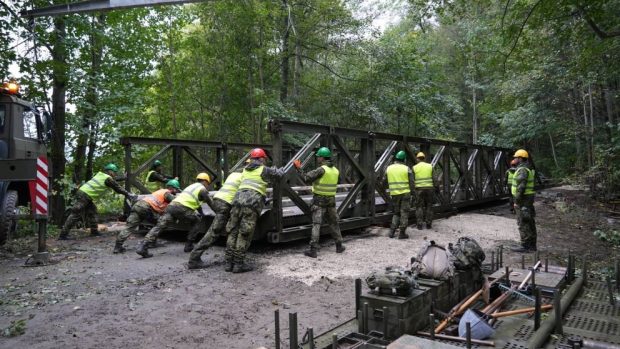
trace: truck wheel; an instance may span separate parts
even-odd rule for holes
[[[4,245],[10,238],[16,229],[17,221],[16,215],[17,213],[16,208],[18,200],[18,195],[17,191],[9,190],[11,191],[7,191],[2,210],[0,217],[0,245]]]

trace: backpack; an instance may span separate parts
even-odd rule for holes
[[[419,275],[423,277],[440,280],[446,280],[451,279],[454,275],[454,269],[450,252],[443,247],[437,244],[433,241],[431,241],[426,243],[419,252],[417,256],[411,258],[412,271],[415,275]]]
[[[472,268],[480,268],[486,257],[484,252],[475,239],[467,237],[460,237],[454,246],[451,242],[448,248],[452,255],[455,268],[459,270],[464,270]]]
[[[366,282],[371,291],[371,292],[386,295],[406,296],[410,295],[413,289],[418,287],[414,277],[410,271],[397,267],[388,267],[382,272],[374,272],[366,278]]]

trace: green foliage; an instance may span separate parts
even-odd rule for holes
[[[620,231],[614,230],[602,231],[604,230],[597,230],[593,232],[594,236],[605,242],[609,242],[613,245],[620,246]]]
[[[7,337],[14,337],[19,336],[24,334],[26,329],[27,319],[20,319],[18,320],[13,320],[8,327],[2,330],[2,336]]]

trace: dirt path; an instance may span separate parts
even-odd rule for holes
[[[498,207],[474,213],[467,213],[436,221],[432,230],[409,229],[410,240],[388,239],[386,228],[374,227],[359,235],[349,235],[345,237],[346,252],[335,255],[332,242],[326,239],[316,261],[300,255],[306,246],[305,242],[278,246],[259,244],[249,253],[259,266],[257,271],[244,274],[230,274],[223,271],[223,247],[215,246],[204,258],[213,264],[209,269],[188,272],[184,266],[187,256],[182,250],[182,243],[172,241],[154,250],[155,258],[141,259],[133,252],[137,239],[128,241],[130,250],[122,255],[112,255],[113,231],[101,238],[87,238],[68,243],[49,242],[58,264],[37,268],[22,268],[25,258],[22,254],[9,252],[18,242],[0,251],[0,329],[10,328],[12,321],[25,320],[25,334],[9,338],[0,337],[0,348],[197,348],[255,348],[261,346],[274,347],[273,311],[280,308],[282,329],[287,329],[288,312],[297,312],[299,317],[300,338],[307,327],[313,326],[315,333],[320,333],[354,316],[354,300],[353,279],[389,265],[406,265],[426,238],[445,244],[462,235],[475,237],[487,251],[497,246],[518,240],[516,225],[506,207]],[[610,255],[618,255],[618,251],[592,237],[593,229],[617,227],[618,223],[589,211],[579,195],[558,189],[550,192],[553,199],[542,199],[537,203],[541,254],[561,257],[565,249],[570,248],[579,253],[590,253],[596,260],[607,260]],[[558,192],[570,209],[566,211],[556,209]],[[516,263],[521,261],[519,255],[508,254],[505,259]],[[287,332],[282,330],[282,341],[287,344]]]

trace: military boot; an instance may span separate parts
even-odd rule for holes
[[[431,229],[432,227],[432,222],[428,222],[427,224],[426,222],[426,229]]]
[[[184,252],[189,253],[187,252],[192,252],[192,251],[194,248],[194,244],[193,242],[188,240],[185,244],[184,248]]]
[[[234,264],[234,266],[232,270],[233,273],[242,273],[251,271],[255,269],[254,266],[253,266],[249,264],[244,261],[244,262]]]
[[[336,253],[340,253],[344,252],[346,248],[343,246],[342,242],[336,242]]]
[[[140,242],[136,250],[136,253],[140,255],[144,258],[149,258],[154,256],[148,252],[147,242],[143,241],[141,242]]]
[[[94,229],[91,229],[91,231],[90,236],[93,237],[100,237],[101,235],[101,234],[98,230]]]
[[[188,269],[202,269],[207,267],[208,265],[202,261],[201,257],[199,256],[192,258],[191,255],[187,265]]]
[[[401,231],[398,236],[398,239],[408,239],[409,237],[404,230],[401,230]]]
[[[225,269],[224,267],[225,272],[232,272],[234,268],[234,262],[231,260],[226,260],[225,263]]]
[[[310,248],[305,251],[304,250],[304,255],[305,255],[312,258],[317,258],[317,250],[316,248],[311,246]]]
[[[69,233],[67,232],[61,232],[57,239],[58,240],[70,240]]]
[[[394,238],[396,233],[396,229],[391,229],[389,234],[389,238]]]
[[[417,224],[416,227],[418,230],[422,230],[423,229],[423,225],[421,224]]]
[[[123,247],[123,243],[124,242],[116,241],[115,246],[113,252],[115,254],[123,253],[127,250]]]

